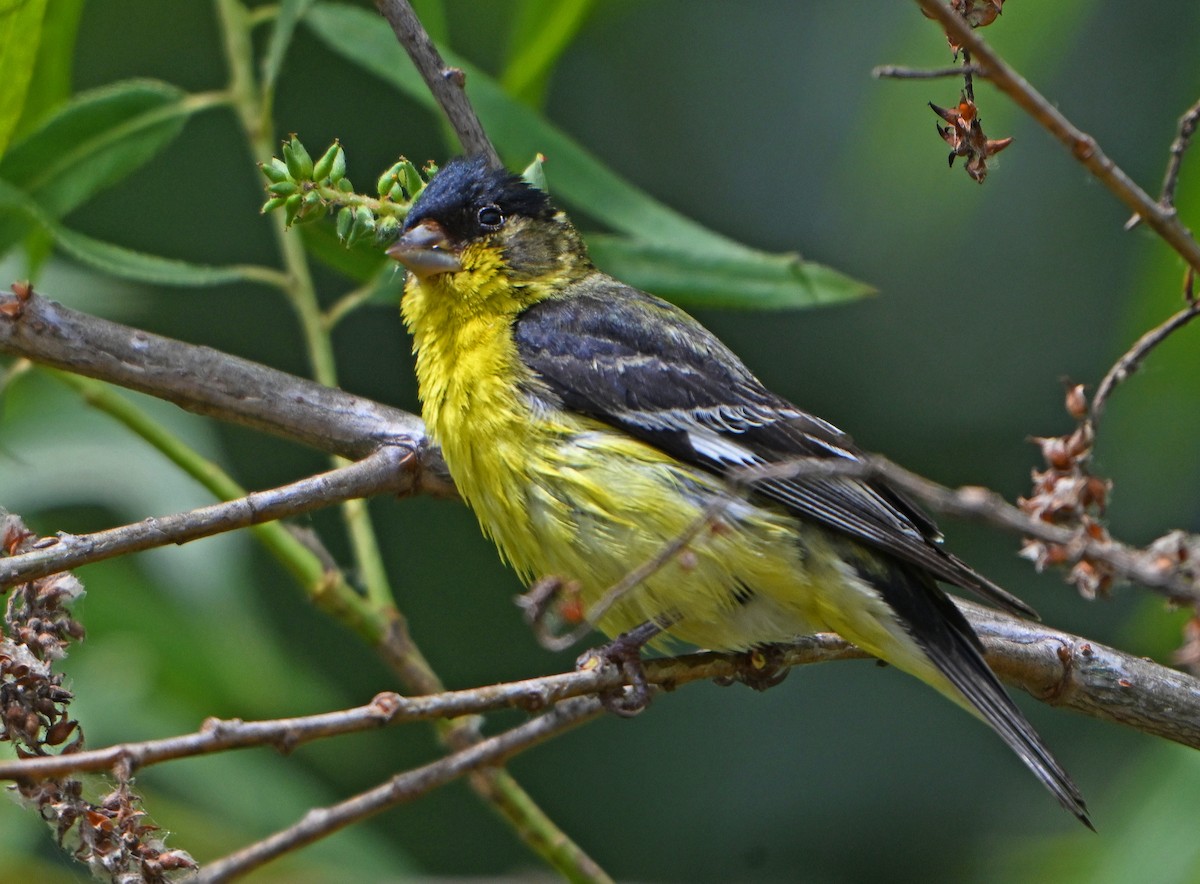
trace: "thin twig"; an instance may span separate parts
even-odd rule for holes
[[[1178,219],[1174,210],[1166,208],[1155,201],[1103,152],[1093,137],[1076,128],[1062,113],[1004,61],[966,22],[963,17],[940,0],[916,0],[919,6],[938,22],[953,42],[971,53],[971,57],[992,84],[1007,94],[1037,122],[1069,149],[1074,158],[1087,168],[1119,199],[1141,218],[1193,268],[1200,270],[1200,245]]]
[[[557,705],[545,714],[499,735],[486,739],[439,760],[395,776],[386,783],[330,807],[310,810],[298,823],[231,855],[207,865],[192,880],[209,884],[226,881],[252,870],[276,858],[377,813],[425,794],[477,768],[500,764],[509,758],[602,713],[604,708],[598,699],[589,697],[570,700]]]
[[[1127,352],[1122,355],[1106,374],[1097,389],[1092,402],[1090,412],[1090,419],[1094,429],[1098,423],[1113,390],[1130,375],[1136,372],[1150,352],[1174,332],[1188,323],[1200,313],[1200,301],[1190,299],[1187,306],[1156,327],[1142,335]]]
[[[12,557],[0,558],[0,588],[118,556],[173,544],[179,545],[198,539],[307,512],[347,500],[388,492],[405,493],[412,485],[408,466],[413,458],[413,450],[387,446],[358,462],[273,489],[251,493],[245,497],[163,517],[151,517],[135,523],[86,535],[60,534],[54,538],[45,538],[36,550]]]
[[[1175,205],[1175,194],[1182,165],[1183,156],[1189,146],[1200,120],[1200,99],[1179,118],[1177,134],[1170,147],[1168,164],[1164,176],[1159,202],[1164,208],[1173,209]],[[1141,222],[1141,217],[1135,213],[1126,223],[1126,230],[1131,229]]]
[[[398,40],[405,49],[450,123],[466,153],[484,155],[492,167],[501,168],[502,163],[497,152],[465,94],[466,74],[460,69],[447,66],[407,0],[376,0],[376,7],[392,27]]]
[[[961,49],[962,64],[961,62],[961,72],[964,79],[964,94],[968,102],[974,103],[975,99],[973,85],[973,76],[976,66],[972,64],[971,59],[970,51],[965,47]]]
[[[871,70],[872,77],[879,79],[906,79],[921,80],[959,77],[969,73],[973,75],[984,75],[982,68],[973,64],[961,64],[942,68],[926,69],[912,68],[904,66],[890,65],[877,66]]]
[[[285,752],[310,741],[388,726],[428,720],[456,718],[511,708],[539,713],[561,701],[619,686],[620,672],[613,668],[572,672],[521,681],[413,697],[387,692],[377,695],[369,704],[349,709],[292,718],[258,721],[208,719],[196,733],[65,754],[0,761],[0,780],[32,780],[79,772],[117,771],[124,779],[147,767],[164,762],[236,749],[269,746]]]

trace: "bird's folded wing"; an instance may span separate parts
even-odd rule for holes
[[[597,273],[570,287],[564,296],[538,302],[520,314],[513,331],[519,356],[531,372],[527,392],[603,422],[655,446],[679,460],[725,477],[749,467],[775,465],[806,458],[861,460],[863,456],[846,434],[770,392],[723,343],[683,312],[665,302]],[[973,591],[1017,614],[1037,616],[1029,607],[939,547],[935,523],[901,493],[880,481],[841,476],[806,476],[801,466],[793,476],[773,475],[748,481],[755,492],[784,506],[800,518],[813,521],[931,572],[936,578]]]

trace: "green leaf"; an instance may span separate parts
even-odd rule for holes
[[[266,282],[271,273],[268,269],[242,265],[220,266],[203,265],[152,255],[95,239],[68,229],[59,224],[33,200],[20,190],[4,181],[0,181],[0,214],[18,213],[46,234],[64,251],[81,262],[114,276],[147,283],[188,287],[216,285],[239,281]]]
[[[511,97],[532,107],[539,107],[543,104],[550,77],[555,64],[577,34],[594,6],[594,0],[523,0],[517,8],[509,41],[507,61],[499,83]]]
[[[159,81],[139,80],[122,82],[80,94],[12,148],[0,164],[0,177],[20,187],[54,217],[60,217],[145,164],[179,134],[188,116],[205,105],[186,101],[184,91]]]
[[[296,27],[313,3],[313,0],[281,0],[264,58],[262,76],[265,89],[272,90],[276,82]]]
[[[555,199],[583,210],[626,237],[592,237],[597,257],[624,279],[641,284],[663,296],[693,304],[737,306],[786,307],[848,300],[869,293],[871,289],[826,267],[804,263],[792,255],[771,255],[745,246],[708,229],[660,203],[608,169],[600,160],[533,110],[508,96],[487,74],[446,52],[446,61],[466,71],[468,93],[484,125],[502,155],[519,169],[540,152],[547,156],[546,171]],[[304,21],[334,51],[377,76],[436,113],[436,102],[388,27],[373,13],[341,4],[322,2],[315,6]],[[664,262],[656,272],[654,261]]]
[[[47,115],[65,102],[71,93],[71,79],[79,22],[82,15],[84,0],[55,0],[47,9],[42,25],[41,38],[22,114],[13,137],[22,138],[42,121]]]
[[[43,19],[47,0],[11,0],[0,5],[0,68],[4,82],[0,92],[0,157],[4,153],[22,115],[35,65],[42,33]]]
[[[265,275],[255,268],[237,265],[223,266],[203,265],[141,252],[92,238],[54,224],[48,231],[63,250],[81,262],[114,276],[147,283],[185,287],[211,286],[240,281],[264,281]]]
[[[728,307],[758,309],[790,309],[833,304],[857,299],[874,293],[874,289],[821,264],[803,261],[797,256],[752,253],[742,256],[667,247],[617,236],[600,234],[586,237],[594,262],[608,273],[628,283],[690,308]]]

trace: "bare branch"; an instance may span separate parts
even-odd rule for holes
[[[1056,633],[1039,624],[1028,622],[972,603],[956,600],[985,644],[987,661],[1004,681],[1023,690],[1042,702],[1129,727],[1200,750],[1200,680],[1187,674],[1068,633]]]
[[[500,764],[509,758],[600,714],[603,710],[599,700],[590,697],[570,700],[556,706],[546,713],[506,732],[479,742],[439,760],[395,776],[386,783],[330,807],[310,810],[298,823],[227,857],[209,864],[192,880],[209,884],[230,880],[288,852],[327,836],[340,829],[398,804],[410,801],[475,769]]]
[[[1189,298],[1187,306],[1169,318],[1160,325],[1142,335],[1127,352],[1120,357],[1109,370],[1098,387],[1091,405],[1090,418],[1094,429],[1100,418],[1111,394],[1116,386],[1137,370],[1152,350],[1178,329],[1185,325],[1200,314],[1200,301]]]
[[[1037,122],[1067,147],[1075,158],[1095,175],[1109,190],[1138,215],[1192,267],[1200,271],[1200,245],[1180,222],[1173,208],[1164,207],[1155,201],[1104,153],[1094,138],[1075,127],[1062,113],[1004,61],[967,23],[961,16],[940,0],[915,0],[929,17],[937,21],[952,41],[970,52],[972,59],[991,83],[1007,94]]]
[[[413,698],[384,692],[364,706],[330,713],[260,722],[207,720],[197,733],[151,741],[116,745],[102,749],[0,762],[0,779],[24,782],[76,772],[113,770],[123,779],[152,764],[233,749],[270,746],[285,752],[311,740],[409,722],[476,715],[507,708],[539,711],[574,698],[595,696],[623,684],[619,668],[608,666]],[[1090,640],[956,599],[985,645],[988,662],[1005,681],[1050,705],[1062,707],[1200,749],[1200,679]],[[704,651],[646,661],[647,682],[669,692],[699,680],[734,679],[744,670],[745,654]],[[821,633],[772,647],[779,665],[786,668],[842,660],[873,658],[835,634]]]
[[[466,153],[484,155],[492,167],[499,168],[503,165],[495,148],[486,133],[465,92],[466,75],[461,69],[447,66],[407,0],[376,0],[376,7],[392,27],[398,40],[405,49],[450,123]]]
[[[406,446],[418,452],[419,470],[414,491],[445,496],[455,493],[438,451],[427,444],[423,422],[414,415],[203,346],[192,345],[68,309],[52,301],[31,293],[23,297],[0,293],[0,352],[115,384],[169,401],[189,411],[256,429],[324,451],[359,460],[382,446]]]
[[[932,69],[922,69],[893,65],[881,65],[872,69],[871,74],[875,79],[907,79],[920,80],[950,78],[963,76],[967,74],[976,75],[983,75],[983,69],[976,65],[958,65]]]
[[[190,410],[261,429],[327,450],[361,457],[383,444],[416,447],[421,468],[414,491],[446,495],[453,492],[438,451],[425,440],[423,423],[416,416],[207,348],[191,345],[72,311],[34,294],[22,299],[0,295],[0,351],[116,383],[171,401]],[[941,513],[984,521],[1007,530],[1069,547],[1076,554],[1106,561],[1126,578],[1177,597],[1196,598],[1200,591],[1190,580],[1123,545],[1098,542],[1067,529],[1028,517],[994,493],[979,488],[947,489],[877,457],[867,464],[821,461],[782,464],[776,468],[788,475],[817,474],[829,470],[841,475],[880,476],[913,493]],[[19,304],[19,309],[5,311],[5,304]],[[1162,327],[1174,328],[1177,316]]]
[[[1180,118],[1177,135],[1170,148],[1171,157],[1164,178],[1160,200],[1164,206],[1173,207],[1175,203],[1174,199],[1183,157],[1200,122],[1200,101],[1196,101]]]
[[[43,538],[32,551],[0,559],[0,588],[125,554],[193,540],[318,509],[339,502],[383,493],[406,494],[413,490],[415,456],[412,449],[388,445],[356,463],[273,489],[253,493],[238,499],[164,517],[152,517],[133,524],[85,535],[60,534],[53,538]]]
[[[1175,194],[1182,165],[1183,156],[1189,147],[1200,120],[1200,101],[1196,101],[1179,119],[1177,134],[1170,148],[1170,156],[1164,176],[1159,202],[1164,208],[1173,209],[1175,205]],[[1141,222],[1141,217],[1135,213],[1126,223],[1126,229],[1131,229]]]

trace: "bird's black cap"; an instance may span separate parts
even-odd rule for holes
[[[489,229],[480,223],[480,210],[492,206],[498,207],[504,217],[519,216],[540,219],[550,218],[555,212],[547,194],[508,170],[491,168],[483,156],[454,158],[446,164],[422,192],[406,217],[404,229],[409,230],[425,219],[437,221],[448,235],[459,241],[472,239]]]

